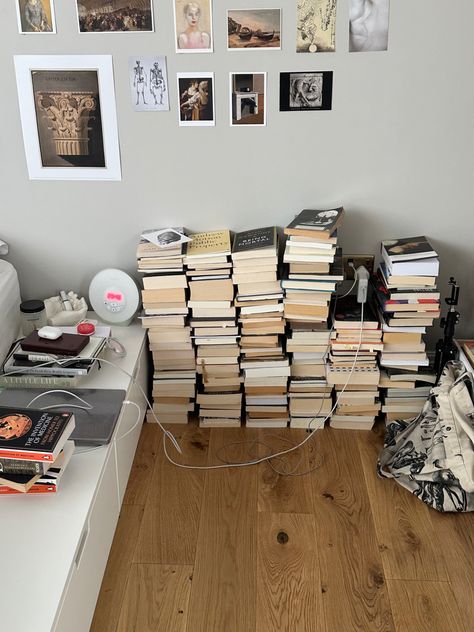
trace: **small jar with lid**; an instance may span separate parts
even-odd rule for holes
[[[24,336],[29,335],[32,331],[40,329],[42,327],[47,325],[47,320],[46,316],[45,305],[42,300],[29,300],[21,302],[20,306],[22,332]]]

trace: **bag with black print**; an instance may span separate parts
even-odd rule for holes
[[[382,477],[393,478],[429,506],[441,512],[466,512],[474,510],[474,405],[473,401],[474,383],[473,376],[460,362],[447,362],[438,385],[432,389],[420,415],[413,420],[392,422],[387,425],[383,448],[378,461],[378,474]]]

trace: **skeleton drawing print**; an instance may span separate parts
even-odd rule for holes
[[[297,45],[296,49],[298,53],[335,52],[335,33],[337,0],[297,0]]]
[[[139,56],[129,57],[129,70],[132,104],[135,111],[169,111],[168,89],[168,85],[166,69],[166,59],[164,56],[148,57]]]

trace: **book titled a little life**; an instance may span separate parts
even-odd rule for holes
[[[0,457],[4,458],[35,461],[54,461],[57,457],[65,443],[75,428],[75,419],[72,413],[23,408],[5,407],[0,407]]]

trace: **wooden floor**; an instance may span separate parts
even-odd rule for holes
[[[169,464],[163,456],[158,426],[145,423],[91,628],[92,632],[357,632],[382,631],[413,632],[471,632],[474,628],[474,514],[441,515],[426,506],[391,480],[379,480],[374,470],[382,439],[380,427],[369,433],[324,429],[291,461],[294,466],[301,457],[300,469],[317,468],[305,477],[280,477],[265,463],[257,467],[203,472],[179,469]],[[217,462],[216,451],[226,443],[258,438],[278,450],[288,446],[279,436],[295,441],[307,435],[302,430],[268,431],[249,429],[200,429],[192,425],[172,428],[184,448],[185,462],[200,465]],[[230,459],[248,459],[257,447],[236,445],[226,452]]]

